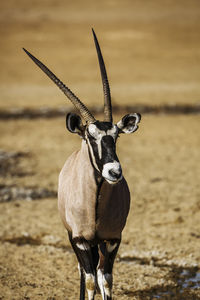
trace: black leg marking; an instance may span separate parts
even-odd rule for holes
[[[80,267],[80,300],[85,300],[85,282],[84,271],[82,267]]]
[[[115,258],[120,244],[120,240],[111,240],[113,241],[108,241],[105,243],[100,244],[99,249],[99,254],[100,258],[97,273],[98,283],[101,293],[103,300],[111,300],[112,298],[112,271]]]
[[[82,267],[80,255],[73,241],[72,236],[70,232],[68,232],[69,239],[75,254],[78,260],[80,269],[80,300],[85,300],[85,279],[83,267]]]
[[[91,249],[93,261],[94,268],[96,271],[98,263],[99,262],[99,258],[98,245],[94,245],[96,246],[92,246]]]
[[[104,268],[104,274],[107,273],[112,273],[112,272],[114,261],[116,257],[121,241],[122,240],[113,240],[106,243],[106,252]]]
[[[95,293],[96,275],[94,264],[96,265],[97,263],[97,250],[95,247],[91,247],[89,243],[89,242],[84,239],[73,239],[69,234],[70,241],[71,243],[78,260],[80,265],[81,278],[80,285],[80,300],[85,300],[85,286],[87,291],[89,300],[94,300]],[[93,261],[94,258],[94,263]]]

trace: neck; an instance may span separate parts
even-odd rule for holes
[[[95,167],[92,161],[91,155],[89,149],[89,147],[86,141],[84,139],[82,142],[81,151],[84,155],[86,158],[86,155],[89,160],[92,168],[93,168],[94,174],[95,179],[97,186],[101,183],[102,183],[104,179],[103,178],[101,174]]]

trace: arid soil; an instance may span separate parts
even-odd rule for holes
[[[14,110],[24,108],[32,109],[66,107],[72,107],[70,103],[28,58],[20,48],[25,47],[42,60],[89,106],[99,106],[102,102],[102,91],[96,55],[91,33],[92,26],[96,29],[103,51],[109,75],[114,104],[121,105],[185,105],[199,106],[200,100],[199,69],[200,49],[200,18],[199,1],[111,1],[19,1],[1,1],[0,8],[0,32],[1,36],[0,59],[1,68],[0,77],[0,111],[10,109]],[[121,135],[118,144],[118,152],[125,176],[129,184],[132,200],[131,209],[114,269],[114,299],[146,300],[151,299],[177,299],[181,300],[200,299],[200,161],[199,157],[200,141],[200,114],[143,114],[139,131],[131,135]],[[58,215],[56,198],[58,174],[66,159],[72,152],[80,147],[79,137],[69,133],[65,128],[65,116],[56,118],[16,119],[0,119],[0,299],[5,300],[39,299],[58,300],[78,299],[79,285],[77,262],[69,244],[66,233]],[[116,114],[113,119],[117,122],[123,115]],[[96,115],[100,120],[102,115]]]
[[[125,175],[128,181],[132,196],[132,205],[126,228],[123,235],[123,240],[114,270],[115,285],[114,290],[115,299],[148,299],[158,296],[162,299],[198,299],[200,295],[195,282],[190,281],[188,285],[186,278],[197,276],[200,264],[199,249],[200,229],[199,225],[200,213],[200,202],[199,183],[200,179],[199,152],[199,116],[166,116],[144,116],[139,131],[131,136],[124,135],[120,137],[118,144],[118,151]],[[78,279],[77,264],[71,249],[57,212],[57,202],[55,197],[36,200],[21,199],[0,203],[1,217],[1,245],[1,283],[0,290],[2,299],[78,299]],[[0,122],[2,145],[7,151],[23,149],[26,153],[30,151],[29,156],[21,157],[18,166],[21,173],[1,175],[1,186],[7,186],[12,185],[32,188],[41,187],[56,191],[57,185],[57,176],[62,165],[71,152],[80,146],[79,138],[67,132],[64,127],[64,120],[60,119],[53,120],[21,121],[12,121]],[[165,298],[166,291],[174,297]],[[186,297],[181,294],[184,290]]]

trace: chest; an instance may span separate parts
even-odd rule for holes
[[[123,229],[126,223],[126,220],[129,212],[130,204],[130,194],[127,183],[124,178],[116,185],[111,185],[105,182],[103,183],[98,195],[97,199],[96,208],[96,228],[98,237],[102,239],[116,238],[120,238]]]

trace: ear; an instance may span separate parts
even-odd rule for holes
[[[66,120],[66,127],[70,132],[75,133],[76,133],[82,136],[83,135],[84,127],[81,120],[80,116],[76,115],[78,114],[69,113],[68,115],[67,113]]]
[[[135,114],[128,114],[123,117],[117,124],[117,126],[119,129],[119,133],[132,133],[138,129],[138,125],[136,125],[140,122],[141,118],[141,115],[137,113],[133,113]]]

